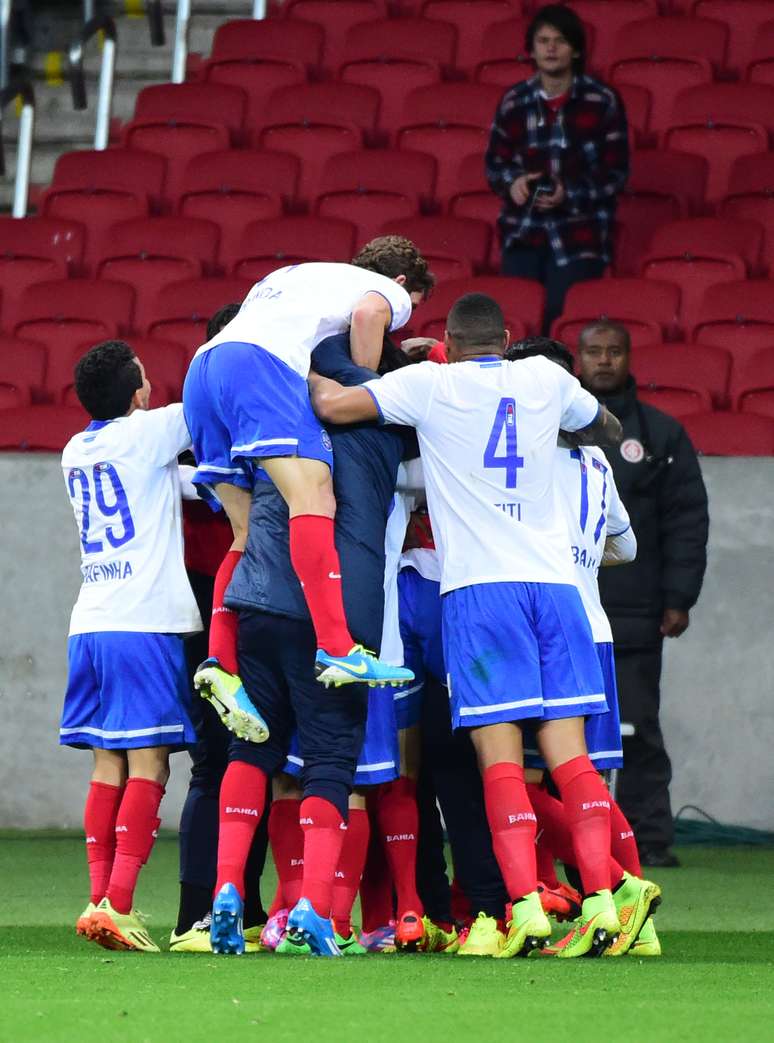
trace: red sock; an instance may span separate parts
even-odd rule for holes
[[[228,765],[221,784],[219,800],[219,826],[216,895],[225,883],[233,883],[243,900],[245,895],[244,876],[246,863],[255,833],[262,817],[265,806],[267,775],[259,768],[241,761],[231,761]]]
[[[217,658],[223,669],[238,674],[237,646],[238,614],[224,605],[224,597],[234,571],[242,556],[242,551],[230,550],[226,554],[216,574],[213,595],[213,603],[209,634],[208,651],[209,656]]]
[[[576,861],[570,829],[564,806],[561,801],[554,797],[541,784],[529,783],[526,787],[529,799],[536,816],[539,836],[538,848],[544,845],[552,856],[567,864],[576,865]],[[540,880],[547,883],[539,873]]]
[[[91,781],[84,811],[84,829],[86,836],[86,852],[90,881],[90,899],[95,905],[105,896],[113,864],[116,844],[116,835],[115,828],[117,815],[125,787]]]
[[[641,877],[642,873],[638,847],[632,828],[618,804],[611,799],[611,852],[614,859],[619,863],[621,867],[634,876]]]
[[[340,564],[334,541],[334,519],[316,515],[299,515],[290,519],[290,552],[293,568],[302,586],[316,634],[318,647],[335,656],[342,656],[349,653],[354,644],[347,625],[343,602]]]
[[[335,806],[325,799],[317,797],[307,797],[301,802],[300,821],[304,836],[302,893],[310,902],[317,914],[327,919],[331,914],[331,910],[334,875],[340,858],[345,832],[343,820]]]
[[[377,812],[379,825],[397,896],[397,918],[411,910],[421,916],[425,911],[416,887],[416,864],[419,824],[419,819],[416,798],[416,781],[404,776],[391,782],[382,784],[378,789]]]
[[[281,904],[279,908],[292,909],[300,897],[304,862],[304,836],[299,822],[301,799],[276,799],[271,806],[268,823],[268,834],[279,882],[278,886],[281,891]]]
[[[561,797],[572,838],[576,864],[581,876],[585,895],[611,887],[620,877],[613,879],[614,874],[611,859],[610,795],[601,777],[587,756],[578,756],[561,765],[551,773]]]
[[[394,918],[394,905],[392,880],[382,844],[376,813],[376,794],[368,798],[369,817],[371,825],[370,838],[365,867],[360,887],[362,930],[367,933],[389,924]]]
[[[157,816],[164,789],[160,783],[147,779],[130,777],[126,785],[116,818],[116,845],[115,856],[106,892],[106,896],[115,910],[123,914],[129,913],[132,907],[134,892],[140,870],[149,857],[155,838],[158,820]]]
[[[341,937],[348,938],[351,932],[351,913],[363,873],[368,849],[370,832],[367,811],[363,809],[349,809],[348,823],[334,880],[332,899],[332,913],[335,929]]]
[[[483,774],[483,783],[486,812],[493,843],[493,850],[504,880],[509,897],[515,901],[536,890],[537,882],[535,847],[536,817],[530,804],[525,785],[523,768],[512,762],[501,762],[487,768]]]
[[[538,832],[536,844],[536,851],[537,873],[539,881],[549,889],[554,889],[559,886],[559,882],[556,873],[554,854],[545,841],[542,833]],[[538,817],[538,829],[540,832],[540,821]]]

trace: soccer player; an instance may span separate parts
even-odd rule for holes
[[[196,676],[197,685],[216,707],[229,707],[244,700],[244,690],[236,670],[236,617],[224,610],[223,595],[245,548],[252,490],[257,473],[270,479],[288,505],[291,559],[311,615],[317,639],[316,672],[321,683],[406,683],[409,671],[387,667],[353,641],[346,622],[341,591],[341,571],[334,543],[335,504],[329,463],[314,450],[328,439],[311,410],[306,383],[312,351],[325,337],[350,330],[353,361],[374,370],[381,356],[384,333],[401,328],[432,284],[425,262],[411,242],[391,235],[370,242],[349,265],[320,263],[292,265],[271,274],[253,287],[233,321],[198,350],[185,381],[183,398],[198,465],[195,481],[210,489],[229,515],[235,538],[216,578],[209,656]],[[248,729],[241,734],[258,741],[266,735]]]
[[[94,766],[84,815],[91,898],[77,924],[78,932],[108,948],[159,952],[132,903],[138,874],[150,855],[159,823],[158,811],[169,772],[169,753],[196,741],[188,710],[189,698],[182,635],[202,629],[199,613],[184,569],[178,454],[191,446],[181,404],[149,411],[150,386],[141,363],[127,343],[109,340],[91,349],[75,366],[76,394],[93,421],[69,441],[62,454],[64,478],[80,533],[83,583],[71,617],[68,646],[69,673],[60,730],[60,744],[93,750]]]
[[[604,686],[591,632],[574,580],[565,522],[556,505],[553,485],[556,444],[560,427],[578,444],[617,443],[621,425],[572,377],[544,358],[513,363],[502,360],[509,338],[499,305],[484,294],[467,294],[449,312],[445,336],[450,366],[421,363],[359,388],[344,388],[318,377],[313,382],[313,402],[320,418],[329,423],[348,423],[378,418],[416,427],[425,473],[429,509],[442,568],[444,651],[454,726],[470,728],[482,775],[486,807],[495,853],[513,905],[507,939],[500,956],[510,957],[545,944],[551,932],[538,895],[535,856],[535,817],[527,795],[522,764],[522,724],[534,721],[539,746],[564,802],[586,895],[578,932],[559,955],[566,957],[602,953],[621,932],[611,889],[609,793],[586,753],[583,717],[606,710]]]

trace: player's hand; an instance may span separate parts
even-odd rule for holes
[[[680,610],[668,608],[664,610],[660,630],[662,635],[669,638],[675,638],[680,636],[687,630],[690,621],[688,612]]]
[[[541,193],[536,197],[535,204],[535,208],[541,211],[545,211],[553,209],[561,205],[564,201],[566,197],[565,191],[561,182],[556,181],[554,191],[550,194]]]
[[[523,175],[514,180],[509,189],[511,198],[517,206],[522,206],[526,204],[530,196],[532,189],[532,182],[539,180],[542,175],[541,173],[528,174]]]
[[[436,342],[435,338],[422,337],[406,338],[400,343],[401,351],[409,358],[413,361],[421,361],[426,360],[429,352]]]

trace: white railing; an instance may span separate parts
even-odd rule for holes
[[[35,100],[33,88],[27,81],[7,86],[0,90],[0,176],[6,175],[5,156],[2,138],[4,132],[5,112],[9,105],[15,104],[18,98],[21,102],[17,146],[17,158],[15,182],[12,210],[12,218],[24,218],[27,213],[35,113]]]
[[[115,67],[116,37],[116,27],[114,22],[109,16],[97,16],[85,24],[79,37],[69,48],[69,74],[73,104],[75,110],[85,110],[87,106],[86,82],[83,61],[84,47],[89,41],[100,33],[102,34],[102,51],[98,90],[94,146],[95,150],[104,150],[108,145],[113,92],[113,83]]]
[[[173,83],[183,83],[185,79],[188,50],[189,27],[191,15],[192,0],[178,0],[177,5],[174,49],[173,53],[171,79]],[[252,0],[251,7],[252,17],[257,20],[266,18],[266,0]]]

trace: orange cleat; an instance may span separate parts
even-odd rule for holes
[[[580,894],[567,884],[561,883],[555,888],[549,888],[539,881],[537,889],[545,915],[552,915],[559,922],[571,920],[575,920],[581,913],[582,898]]]
[[[395,931],[395,944],[398,951],[415,952],[422,948],[426,931],[422,916],[414,911],[410,910],[402,914],[398,920]]]

